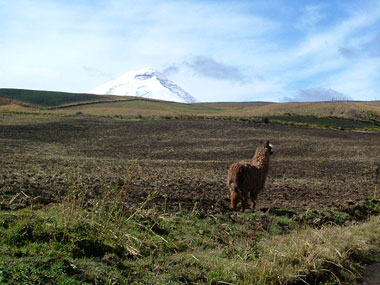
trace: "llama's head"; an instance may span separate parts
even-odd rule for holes
[[[253,160],[254,159],[264,159],[266,156],[267,158],[272,155],[273,155],[273,145],[272,145],[269,141],[269,140],[264,143],[263,141],[260,141],[255,153]]]
[[[264,144],[263,141],[260,141],[258,148],[261,152],[268,153],[270,155],[274,154],[273,153],[273,146],[269,141],[268,139]]]
[[[273,148],[274,150],[273,145],[268,141],[270,140],[266,141],[265,146],[265,147],[271,156],[272,154],[273,156]]]

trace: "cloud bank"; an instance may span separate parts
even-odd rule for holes
[[[202,56],[196,56],[191,60],[184,63],[187,67],[191,69],[199,75],[220,80],[226,80],[234,82],[243,82],[246,78],[238,67],[231,65],[225,64],[215,61],[212,57]]]
[[[244,83],[247,79],[241,69],[237,66],[235,66],[218,62],[213,58],[209,56],[194,56],[189,59],[177,64],[172,64],[164,68],[163,71],[168,76],[179,73],[183,69],[188,69],[198,76],[219,80],[226,81]]]
[[[284,97],[282,101],[287,102],[308,102],[329,101],[333,101],[352,100],[352,98],[334,90],[330,88],[311,88],[309,89],[303,89],[299,90],[296,96],[292,97]]]

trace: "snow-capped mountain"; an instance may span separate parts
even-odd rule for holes
[[[110,95],[133,96],[138,96],[147,98],[186,103],[192,103],[197,101],[197,100],[169,79],[162,73],[151,68],[146,68],[135,72],[129,72],[114,80],[108,82],[89,91],[89,93],[102,95],[106,94]]]

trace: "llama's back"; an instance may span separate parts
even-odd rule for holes
[[[253,165],[251,163],[245,162],[239,162],[232,164],[229,170],[227,178],[227,184],[231,191],[241,191],[250,190],[248,189],[252,187],[252,185],[254,179],[257,175],[257,168]]]
[[[241,170],[241,163],[238,162],[231,165],[227,176],[227,186],[231,188],[235,188],[235,186],[237,186]]]

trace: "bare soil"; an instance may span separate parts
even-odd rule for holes
[[[360,284],[365,285],[376,285],[380,284],[380,263],[375,263],[377,264],[370,265],[365,268],[363,275],[363,282]]]
[[[302,210],[324,207],[336,208],[379,194],[380,133],[367,133],[321,129],[301,128],[277,125],[214,120],[157,120],[127,121],[95,117],[13,116],[0,115],[0,206],[4,209],[16,209],[35,204],[42,205],[60,201],[71,188],[81,189],[90,197],[114,187],[124,186],[127,171],[132,164],[132,180],[129,186],[129,202],[131,206],[146,199],[149,193],[158,194],[151,204],[173,210],[181,209],[190,211],[194,209],[210,213],[229,212],[229,194],[225,182],[228,167],[233,162],[251,159],[259,140],[270,140],[275,146],[265,190],[258,198],[258,209],[279,208]]]

